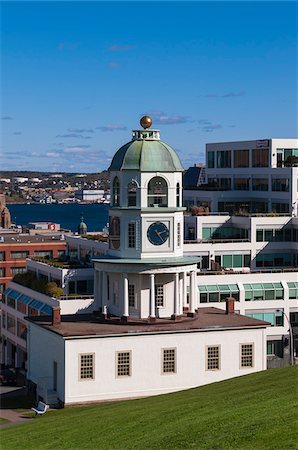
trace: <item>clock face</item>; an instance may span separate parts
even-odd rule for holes
[[[169,230],[167,226],[164,223],[160,222],[155,222],[150,225],[147,231],[147,236],[149,241],[154,245],[160,245],[164,244],[167,240],[169,236]]]

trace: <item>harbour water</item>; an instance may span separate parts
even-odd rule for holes
[[[61,228],[68,229],[76,232],[82,214],[84,218],[84,221],[87,225],[89,231],[100,231],[108,223],[108,211],[109,205],[103,204],[8,204],[7,207],[9,208],[11,215],[11,220],[18,225],[26,225],[30,222],[47,221],[49,222],[60,223]]]

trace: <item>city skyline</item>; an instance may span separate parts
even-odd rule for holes
[[[153,119],[153,128],[161,129],[161,139],[177,150],[185,167],[204,161],[205,144],[211,142],[290,137],[297,137],[297,58],[296,54],[297,36],[296,24],[297,5],[293,2],[32,2],[2,2],[2,102],[1,121],[3,137],[0,152],[2,170],[39,170],[50,171],[95,172],[107,169],[114,152],[131,138],[131,129],[139,128],[139,118],[148,113]]]

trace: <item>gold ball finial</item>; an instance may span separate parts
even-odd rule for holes
[[[148,116],[144,115],[146,116],[143,116],[140,120],[140,125],[145,129],[149,128],[152,124],[152,119]]]

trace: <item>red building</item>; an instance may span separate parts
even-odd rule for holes
[[[35,256],[42,257],[56,258],[65,252],[65,241],[61,239],[61,235],[34,235],[13,233],[9,234],[3,233],[0,237],[0,298],[2,297],[2,293],[7,287],[9,282],[16,274],[24,272],[26,269],[26,258]]]

